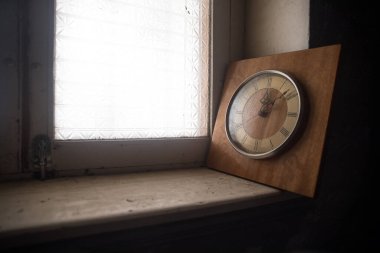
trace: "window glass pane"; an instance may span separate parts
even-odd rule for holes
[[[55,83],[55,140],[93,139],[156,138],[169,137],[189,137],[208,136],[208,77],[208,66],[208,40],[202,20],[204,11],[208,9],[201,0],[56,0],[55,63],[54,79]]]

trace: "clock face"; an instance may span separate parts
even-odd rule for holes
[[[226,122],[226,130],[227,136],[230,142],[235,149],[242,154],[249,157],[258,159],[271,157],[279,153],[291,144],[300,128],[299,127],[303,119],[304,107],[304,99],[299,86],[291,77],[282,72],[274,70],[267,70],[259,72],[245,80],[236,91],[232,97],[227,109]]]

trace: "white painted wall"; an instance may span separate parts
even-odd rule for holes
[[[247,0],[246,6],[245,49],[245,56],[249,58],[285,52],[307,49],[309,45],[309,0]]]

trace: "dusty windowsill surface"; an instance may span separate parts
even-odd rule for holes
[[[116,231],[122,229],[162,223],[220,213],[267,204],[296,197],[296,195],[286,193],[276,189],[205,168],[195,168],[191,169],[173,170],[114,175],[58,178],[44,181],[31,180],[27,181],[0,183],[0,243],[11,242],[13,237],[21,237],[25,240],[36,240],[45,241],[103,232]]]

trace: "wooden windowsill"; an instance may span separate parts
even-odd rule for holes
[[[59,178],[43,181],[34,180],[11,182],[0,183],[0,244],[6,247],[15,243],[34,243],[119,230],[176,221],[248,208],[290,199],[298,196],[206,168],[145,172],[116,175],[88,176]]]

